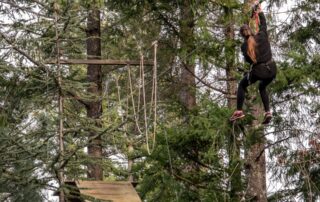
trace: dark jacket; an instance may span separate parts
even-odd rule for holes
[[[260,12],[259,14],[260,24],[259,28],[259,32],[255,35],[254,36],[257,46],[256,45],[256,50],[257,64],[261,63],[265,63],[271,60],[272,58],[272,54],[270,45],[267,32],[267,28],[266,19],[263,12]],[[242,45],[241,48],[241,50],[244,56],[246,62],[252,64],[253,62],[250,58],[247,53],[247,38]]]

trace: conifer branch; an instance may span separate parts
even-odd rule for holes
[[[193,72],[189,69],[187,64],[185,62],[181,62],[183,63],[183,67],[194,77],[203,84],[209,88],[219,92],[226,95],[229,93],[221,89],[214,87],[206,82],[202,79],[200,78]]]

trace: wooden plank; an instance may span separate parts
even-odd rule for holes
[[[76,183],[78,188],[79,188],[81,195],[83,195],[91,197],[102,200],[109,200],[115,202],[141,202],[141,200],[137,193],[130,182],[117,182],[95,181],[77,181]]]
[[[60,64],[67,64],[71,65],[78,64],[89,65],[87,64],[100,65],[140,65],[140,61],[138,60],[121,60],[103,59],[64,59],[60,59]],[[45,62],[47,64],[56,64],[56,59],[50,59]],[[145,60],[144,63],[144,65],[153,65],[153,61],[149,60]]]

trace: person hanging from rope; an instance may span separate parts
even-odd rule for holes
[[[249,26],[250,25],[244,24],[240,29],[240,35],[245,39],[241,47],[241,50],[244,56],[245,61],[250,64],[250,71],[246,73],[243,79],[239,82],[237,94],[237,110],[233,114],[230,119],[230,121],[234,121],[238,119],[243,118],[245,115],[242,109],[243,104],[245,99],[245,93],[248,86],[256,82],[256,81],[260,81],[259,86],[259,90],[260,94],[264,107],[265,111],[264,118],[262,124],[267,124],[271,121],[272,117],[269,106],[269,99],[268,94],[266,89],[269,84],[275,79],[277,70],[276,64],[272,58],[272,54],[267,32],[267,27],[265,15],[262,11],[260,3],[257,1],[253,7],[252,18],[256,18],[255,21],[258,25],[259,29],[255,35]]]

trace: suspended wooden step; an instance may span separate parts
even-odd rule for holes
[[[85,201],[95,201],[99,200],[103,201],[122,202],[142,202],[139,196],[131,183],[126,181],[109,182],[103,181],[77,181],[72,183],[66,183],[70,185],[75,186],[75,190],[73,187],[73,195],[70,199],[68,196],[69,200],[68,201],[76,202]]]
[[[81,64],[86,65],[90,64],[97,65],[140,65],[140,61],[138,60],[120,60],[102,59],[60,59],[60,64],[66,64],[70,65]],[[50,59],[45,62],[47,64],[56,64],[56,59]],[[145,60],[144,63],[144,65],[152,65],[154,64],[153,61],[149,60]]]

